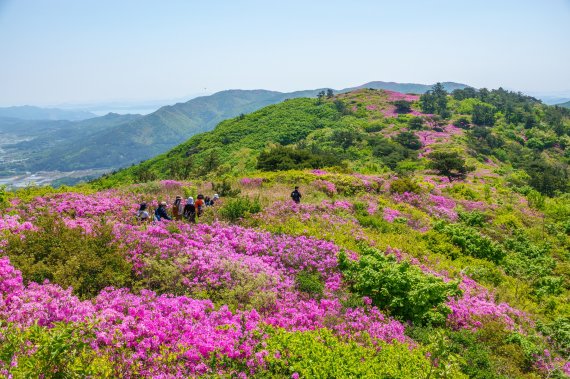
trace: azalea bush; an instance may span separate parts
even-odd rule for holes
[[[259,199],[254,199],[252,200],[246,197],[236,197],[238,198],[229,199],[225,201],[223,205],[218,212],[221,217],[227,221],[234,222],[242,218],[247,215],[258,213],[261,211],[262,207]]]

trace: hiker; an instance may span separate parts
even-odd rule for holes
[[[204,200],[205,206],[209,206],[213,205],[213,204],[209,196],[206,196]]]
[[[204,196],[201,194],[200,194],[197,196],[197,200],[195,202],[195,211],[197,216],[199,217],[201,216],[203,212],[203,208],[205,204],[204,200]]]
[[[155,211],[155,220],[157,221],[161,221],[162,219],[171,220],[172,220],[172,218],[168,216],[166,209],[167,203],[163,201],[164,202],[161,202],[159,206]]]
[[[196,214],[194,201],[193,197],[189,197],[186,202],[186,204],[184,208],[183,215],[185,218],[192,222],[196,222],[195,221]]]
[[[294,190],[290,195],[292,199],[295,203],[299,204],[302,196],[298,189],[300,188],[297,186],[296,185]]]
[[[217,201],[219,200],[219,196],[218,194],[214,194],[214,195],[210,202],[211,202],[211,206],[214,206]]]
[[[173,218],[177,220],[182,220],[183,210],[182,200],[181,196],[176,196],[176,198],[173,204],[172,209]]]
[[[139,222],[145,222],[149,221],[150,217],[148,212],[147,209],[147,204],[148,203],[144,202],[142,203],[141,203],[138,211],[137,212],[136,217]]]

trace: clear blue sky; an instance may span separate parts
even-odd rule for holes
[[[0,105],[77,103],[102,101],[168,99],[232,88],[261,88],[285,91],[323,87],[342,88],[374,80],[427,83],[439,81],[457,81],[480,87],[494,88],[501,86],[511,89],[537,92],[570,91],[570,0],[430,0],[388,1],[338,0],[203,0],[0,0]]]

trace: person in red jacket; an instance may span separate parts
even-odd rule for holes
[[[197,196],[197,200],[195,202],[195,208],[196,214],[199,218],[202,215],[204,206],[205,206],[204,197],[201,193]]]

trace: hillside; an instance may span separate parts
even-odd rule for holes
[[[233,90],[220,92],[214,95],[196,98],[184,103],[163,107],[151,114],[119,123],[111,123],[106,127],[79,139],[71,138],[50,149],[44,149],[43,154],[17,169],[30,171],[47,170],[59,170],[64,171],[97,168],[120,168],[147,159],[163,152],[185,140],[194,134],[209,130],[222,120],[253,111],[269,104],[279,102],[289,97],[312,96],[313,92],[282,93],[262,90],[250,91]]]
[[[566,108],[570,108],[570,101],[567,102],[559,104],[556,105],[562,107]]]
[[[478,167],[490,164],[527,175],[526,183],[549,195],[568,189],[568,124],[569,113],[559,108],[545,106],[538,100],[502,90],[458,90],[446,100],[445,118],[433,113],[435,109],[423,110],[418,96],[366,89],[362,89],[328,98],[321,101],[305,98],[290,100],[220,123],[213,131],[195,136],[167,153],[111,176],[109,181],[139,181],[145,178],[183,178],[205,176],[235,175],[263,170],[340,166],[346,169],[365,173],[389,170],[404,173],[427,169],[426,156],[436,148],[456,150],[468,159],[469,166]],[[543,180],[540,175],[548,175],[548,180]],[[405,107],[400,112],[395,105]]]
[[[421,96],[366,89],[326,97],[291,99],[220,123],[214,130],[197,135],[168,153],[82,186],[54,189],[41,187],[0,194],[0,336],[1,373],[25,378],[37,371],[96,377],[143,377],[342,378],[347,377],[414,378],[562,378],[570,375],[570,255],[570,208],[568,180],[570,113],[521,95],[501,90],[461,89],[448,96],[441,85]],[[170,215],[174,198],[221,195],[214,206],[204,208],[201,216],[144,223],[134,217],[140,203],[147,202],[151,214],[161,201],[167,201]],[[290,201],[292,187],[300,185],[301,204]]]
[[[0,118],[15,118],[23,120],[51,120],[49,121],[59,120],[78,121],[96,117],[96,115],[87,111],[75,110],[70,110],[54,108],[44,108],[33,106],[13,106],[11,107],[0,107]]]
[[[44,120],[23,120],[11,118],[0,118],[0,148],[2,153],[0,159],[0,171],[8,174],[16,172],[28,171],[39,171],[61,166],[56,160],[55,166],[45,165],[40,163],[49,157],[56,159],[64,159],[57,156],[58,153],[64,156],[78,146],[84,146],[85,141],[89,140],[90,136],[94,135],[123,123],[138,119],[141,115],[128,115],[108,114],[108,115],[75,122],[63,120],[54,121]],[[86,156],[79,159],[90,159]]]
[[[25,143],[11,146],[10,155],[29,156],[29,148],[38,144],[42,146],[42,152],[32,151],[33,159],[19,160],[10,160],[11,164],[3,166],[3,170],[12,172],[56,170],[63,171],[94,169],[115,169],[124,167],[158,155],[167,151],[195,134],[211,130],[220,122],[243,113],[249,113],[271,104],[279,103],[286,99],[302,97],[315,97],[320,90],[311,90],[286,93],[262,90],[231,90],[193,99],[187,102],[163,107],[151,114],[141,117],[128,118],[121,122],[116,118],[106,116],[91,119],[84,133],[71,133],[67,139],[65,133],[55,136],[42,134],[52,125],[46,121],[23,122],[19,123],[29,130]],[[431,88],[427,85],[380,82],[370,82],[358,88],[379,88],[421,93]],[[72,129],[78,131],[87,124],[80,122],[60,131]],[[445,83],[451,89],[466,87],[456,83]],[[30,132],[37,129],[34,125],[45,128],[34,134]],[[91,128],[90,125],[96,123],[101,127]],[[344,89],[336,92],[345,92],[351,89]],[[110,120],[107,125],[102,125],[106,120]]]

